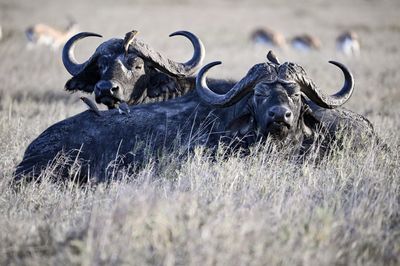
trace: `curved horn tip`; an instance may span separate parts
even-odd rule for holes
[[[196,78],[196,82],[205,82],[205,78],[207,74],[208,71],[213,67],[217,65],[219,65],[223,63],[220,61],[215,61],[210,63],[209,63],[201,68]]]
[[[202,65],[205,54],[205,49],[203,44],[201,40],[195,35],[187,31],[178,31],[168,35],[171,36],[180,35],[186,37],[191,43],[193,47],[194,51],[191,58],[186,62],[182,63],[171,60],[163,56],[159,53],[154,51],[147,45],[136,43],[133,48],[144,57],[153,62],[156,68],[165,72],[170,75],[178,77],[193,75],[198,68]]]
[[[247,94],[252,90],[257,79],[254,75],[250,75],[248,74],[233,86],[229,91],[224,94],[220,94],[213,91],[208,87],[206,82],[207,72],[214,66],[222,64],[222,61],[216,61],[207,64],[200,70],[196,78],[196,90],[199,96],[202,100],[204,102],[215,107],[221,108],[231,106],[243,98],[243,96]]]
[[[217,65],[219,65],[223,63],[220,61],[216,61],[214,62],[209,63],[201,68],[196,77],[196,87],[200,87],[202,86],[206,88],[208,88],[206,83],[206,79],[208,71],[213,67]]]
[[[179,35],[183,35],[188,33],[191,34],[190,32],[181,30],[182,31],[177,31],[170,34],[169,33],[169,37],[171,37]]]
[[[102,37],[102,36],[96,33],[88,32],[81,32],[71,37],[66,43],[63,48],[62,55],[62,60],[64,65],[66,69],[70,74],[74,76],[81,72],[84,68],[88,61],[84,63],[80,64],[76,61],[74,54],[74,49],[77,42],[82,39],[86,37]]]
[[[342,63],[332,60],[327,61],[331,64],[341,67],[344,66]]]
[[[209,63],[203,67],[201,68],[200,72],[204,73],[214,66],[222,64],[222,62],[220,61],[216,61]]]
[[[222,61],[216,61],[212,62],[206,65],[206,66],[210,66],[210,67],[222,64]]]
[[[79,32],[81,33],[77,33],[74,37],[76,36],[87,37],[98,37],[102,38],[103,36],[99,34],[91,32]]]
[[[329,62],[329,63],[334,65],[340,68],[343,72],[345,76],[349,76],[349,77],[353,83],[354,81],[354,80],[353,76],[351,72],[345,65],[341,63],[336,61],[331,60],[327,62]]]
[[[333,95],[327,95],[323,93],[314,85],[309,87],[304,91],[307,96],[314,102],[320,106],[324,108],[333,109],[338,107],[342,105],[347,102],[350,98],[353,92],[354,86],[354,80],[353,76],[349,70],[344,64],[332,60],[328,62],[342,69],[345,79],[345,82],[343,86],[340,91]]]

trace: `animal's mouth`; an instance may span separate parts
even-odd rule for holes
[[[122,100],[116,97],[109,95],[106,96],[104,96],[96,97],[96,102],[99,103],[106,105],[109,109],[113,109],[117,107],[120,102],[121,104]]]
[[[269,124],[266,129],[266,134],[264,135],[269,135],[274,136],[279,139],[281,139],[285,138],[288,134],[291,127],[288,123],[279,121],[279,122],[274,121],[274,122],[269,123]]]
[[[288,130],[292,127],[287,123],[282,121],[273,121],[275,122],[271,122],[268,126],[268,128],[272,129],[281,130],[279,129],[284,130]]]

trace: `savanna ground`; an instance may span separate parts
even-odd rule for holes
[[[176,0],[171,3],[159,1],[51,1],[0,0],[0,20],[4,35],[0,45],[0,264],[61,265],[69,264],[194,265],[400,265],[400,166],[399,158],[400,100],[400,38],[399,1],[258,1],[204,2]],[[346,148],[327,157],[319,164],[294,164],[279,152],[265,153],[262,148],[246,158],[233,157],[227,160],[209,161],[200,151],[186,160],[178,162],[170,158],[160,166],[148,165],[136,175],[105,185],[79,188],[72,183],[60,184],[45,181],[39,184],[28,184],[16,192],[11,186],[13,169],[22,158],[25,148],[41,132],[55,122],[85,110],[77,94],[64,93],[63,86],[69,76],[62,65],[60,51],[55,52],[43,47],[27,51],[24,29],[32,23],[42,22],[61,27],[66,26],[68,15],[80,23],[81,30],[102,33],[105,39],[124,36],[125,32],[135,29],[139,30],[141,38],[173,59],[183,61],[191,55],[190,45],[181,38],[167,38],[169,33],[182,29],[193,31],[203,40],[207,50],[205,62],[220,60],[225,64],[211,72],[211,76],[240,79],[252,65],[265,60],[266,48],[253,46],[247,39],[253,27],[266,25],[281,31],[287,36],[308,32],[320,37],[324,46],[320,51],[304,54],[289,49],[275,51],[282,61],[290,60],[302,64],[315,82],[330,93],[341,86],[342,78],[337,69],[326,62],[333,59],[343,62],[355,73],[356,91],[346,107],[364,115],[373,123],[378,134],[393,149],[384,153],[375,147],[355,153]],[[347,58],[334,51],[334,38],[343,29],[354,29],[359,33],[362,43],[361,58]],[[81,42],[77,50],[79,60],[85,60],[99,43],[98,38]]]

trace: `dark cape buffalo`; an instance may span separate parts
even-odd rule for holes
[[[195,79],[192,75],[202,63],[205,53],[204,47],[200,39],[192,33],[185,31],[174,32],[169,36],[183,36],[189,39],[193,46],[194,50],[192,58],[184,63],[174,62],[136,38],[136,30],[127,33],[124,39],[111,39],[100,44],[92,56],[85,63],[78,63],[74,54],[74,48],[80,39],[92,36],[101,37],[99,34],[86,32],[79,33],[69,39],[63,49],[62,58],[65,68],[73,76],[65,85],[65,89],[72,92],[79,91],[95,94],[96,102],[104,104],[111,109],[117,107],[122,101],[131,105],[140,103],[144,101],[158,101],[170,99],[183,94],[195,87]]]
[[[217,147],[220,142],[239,143],[236,147],[248,147],[260,140],[269,139],[278,143],[298,143],[302,151],[309,149],[311,144],[320,138],[325,139],[324,150],[329,151],[333,140],[337,139],[338,132],[344,129],[353,133],[355,138],[370,137],[374,136],[372,125],[366,118],[340,107],[350,98],[354,88],[353,76],[345,66],[337,62],[330,61],[343,72],[345,81],[343,86],[335,95],[327,95],[313,83],[301,66],[287,62],[282,64],[269,53],[269,62],[254,65],[243,78],[232,87],[216,86],[214,90],[209,89],[206,82],[206,74],[209,69],[221,62],[210,63],[201,69],[196,80],[196,89],[181,97],[169,101],[130,106],[130,116],[122,116],[115,110],[103,111],[101,116],[97,116],[92,112],[86,111],[57,123],[47,129],[29,145],[22,161],[16,168],[16,179],[37,178],[43,169],[52,164],[58,154],[67,154],[73,162],[80,161],[79,177],[100,181],[108,180],[110,172],[117,159],[119,167],[127,167],[141,164],[147,155],[156,156],[159,151],[177,146],[187,148],[201,145],[211,148]],[[58,171],[59,178],[67,178],[71,164],[61,164],[62,171]]]

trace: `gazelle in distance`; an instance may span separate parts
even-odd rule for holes
[[[281,33],[270,28],[265,27],[263,28],[258,28],[256,29],[252,32],[250,37],[253,43],[258,44],[266,45],[272,48],[285,48],[287,45],[285,36]]]
[[[360,54],[360,42],[359,37],[357,33],[353,31],[345,31],[339,35],[336,40],[336,48],[339,52],[343,53],[348,56],[359,56]]]
[[[65,30],[60,30],[45,24],[41,23],[36,24],[26,29],[25,33],[27,37],[28,41],[27,49],[30,49],[34,47],[39,45],[50,46],[53,50],[57,50],[61,46],[66,43],[68,39],[78,32],[78,25],[75,21],[71,21],[69,25],[67,26]]]
[[[308,52],[314,50],[319,50],[322,46],[321,41],[316,37],[312,35],[306,33],[306,34],[299,35],[292,38],[291,42],[291,46],[295,49],[304,52]]]

